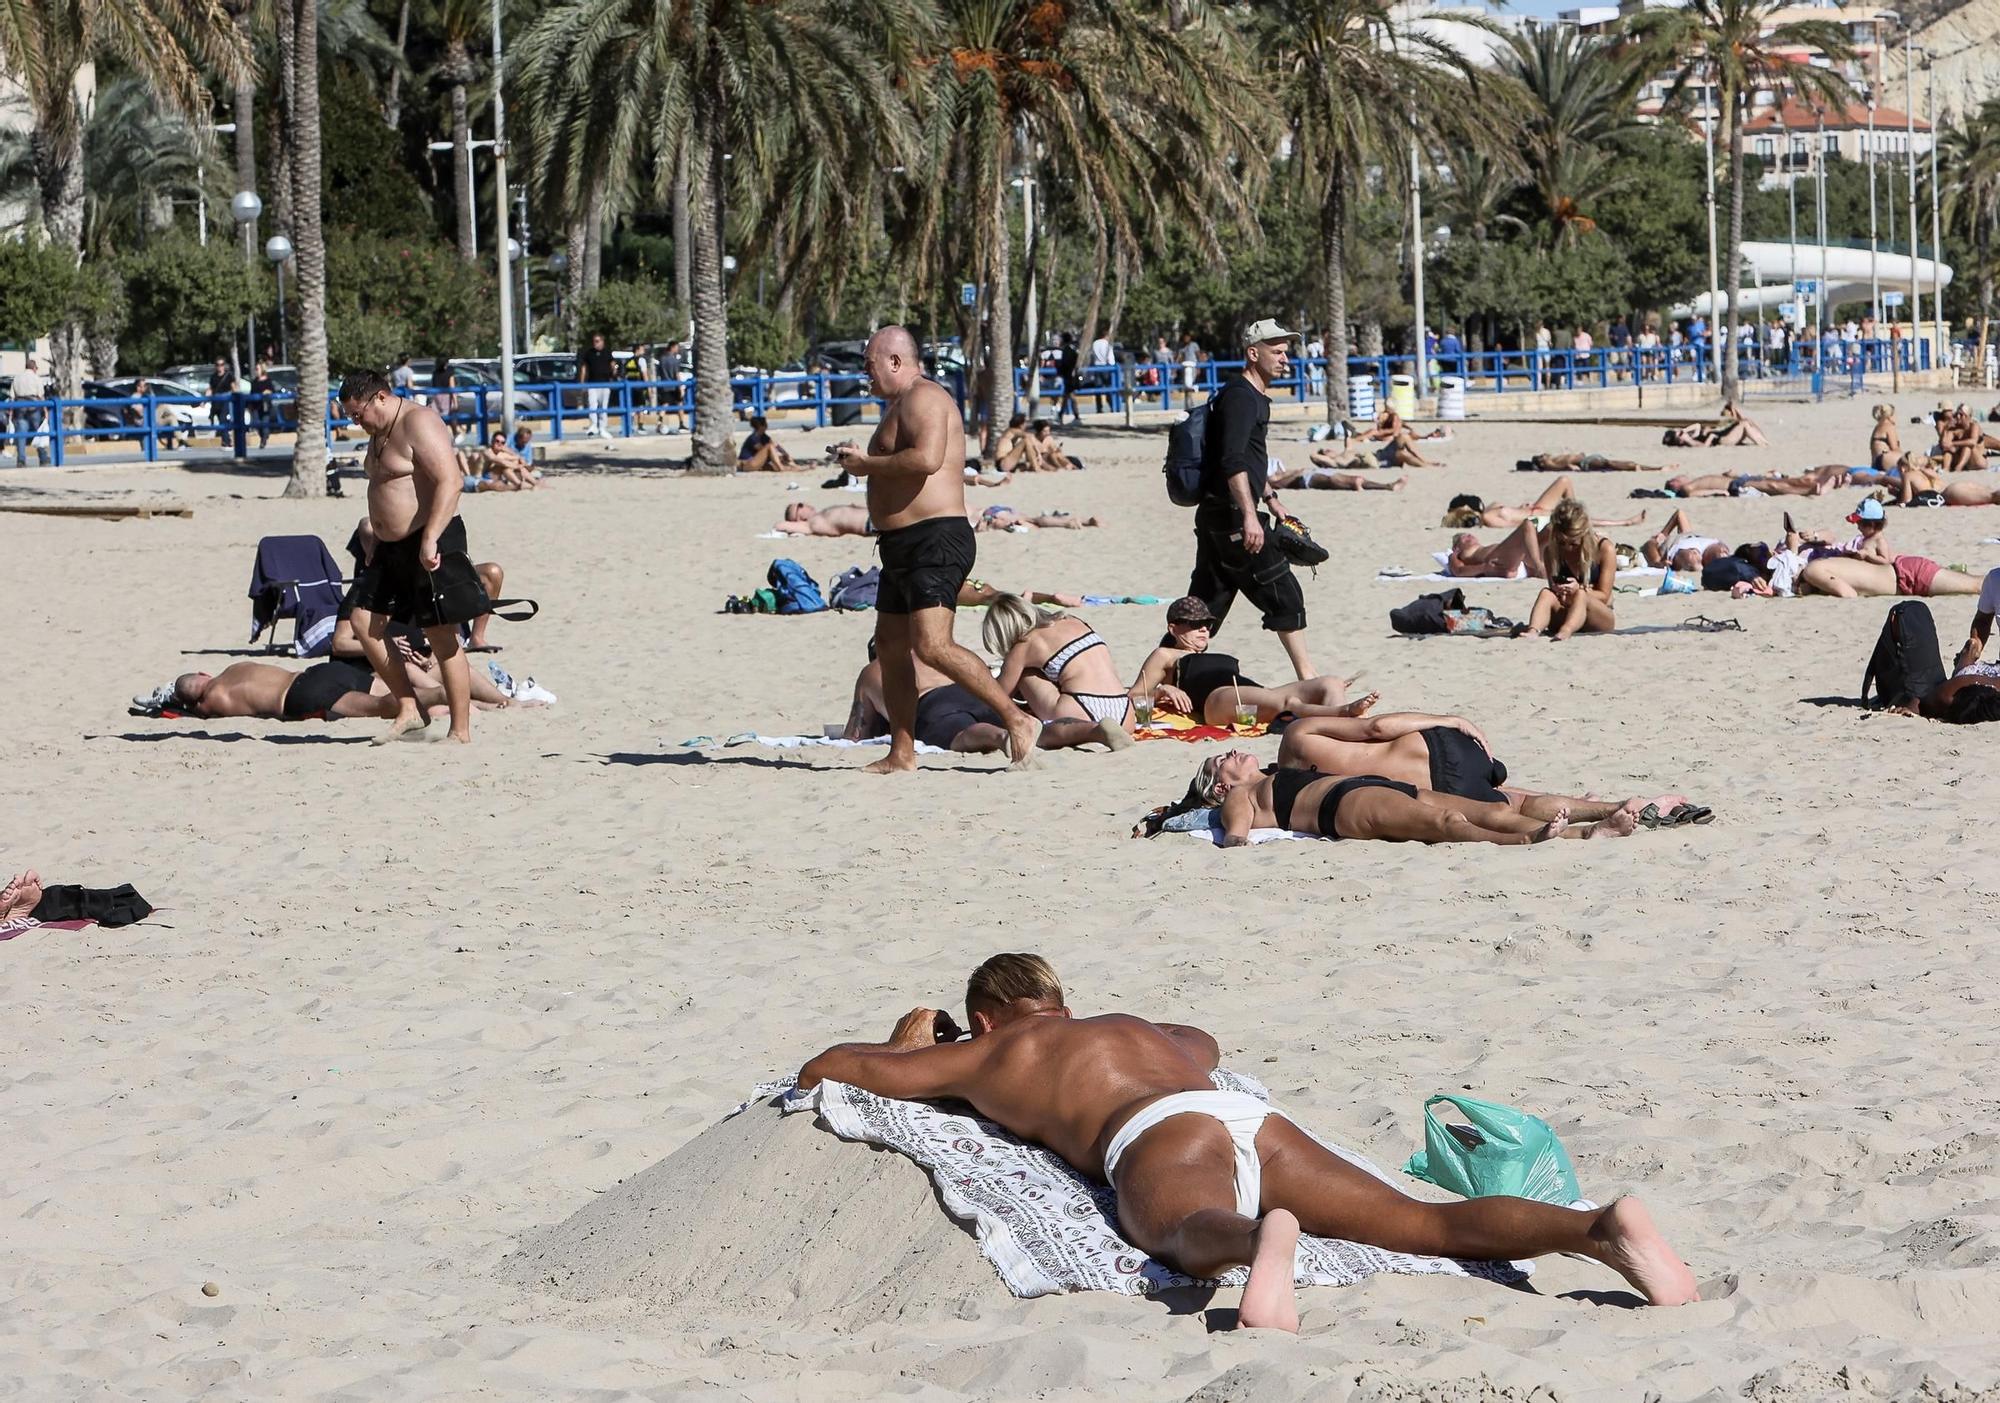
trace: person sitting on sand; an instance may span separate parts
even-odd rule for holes
[[[969,510],[968,518],[976,531],[1006,531],[1031,528],[1042,529],[1071,529],[1094,528],[1103,525],[1099,517],[1078,518],[1065,512],[1037,515],[1025,515],[1008,506],[996,504],[975,512]]]
[[[1376,465],[1381,468],[1394,469],[1444,467],[1443,462],[1427,459],[1416,446],[1416,437],[1405,429],[1383,442],[1376,452]]]
[[[866,508],[856,504],[835,504],[822,508],[816,508],[804,502],[794,502],[787,505],[783,519],[773,528],[782,534],[830,537],[853,536],[874,536],[876,532]]]
[[[1323,717],[1298,719],[1285,728],[1278,754],[1278,766],[1336,776],[1373,775],[1460,798],[1506,804],[1532,819],[1551,820],[1563,811],[1575,822],[1607,820],[1623,809],[1646,827],[1710,822],[1714,814],[1676,794],[1617,802],[1557,796],[1508,785],[1508,768],[1489,751],[1486,739],[1477,726],[1461,717],[1400,713],[1351,718]]]
[[[1557,503],[1577,497],[1569,477],[1560,477],[1541,492],[1534,502],[1518,506],[1488,505],[1475,495],[1462,494],[1453,498],[1441,523],[1443,527],[1462,529],[1470,527],[1507,528],[1530,522],[1538,528],[1545,523]],[[1595,525],[1617,527],[1637,525],[1644,522],[1647,514],[1643,510],[1636,515],[1624,518],[1593,518]]]
[[[1904,456],[1895,419],[1895,405],[1886,402],[1876,404],[1872,410],[1873,423],[1868,446],[1870,466],[1877,471],[1886,472]]]
[[[1001,433],[995,447],[997,469],[1003,473],[1035,470],[1034,449],[1027,427],[1025,414],[1017,411],[1011,417],[1007,426]]]
[[[741,473],[778,472],[796,472],[797,464],[787,450],[769,433],[767,417],[755,414],[750,420],[750,432],[738,447],[736,472]]]
[[[1198,1029],[1119,1014],[1074,1018],[1053,969],[1037,955],[1007,954],[987,959],[968,980],[964,1008],[971,1035],[965,1040],[948,1015],[927,1007],[910,1010],[883,1044],[836,1044],[809,1060],[798,1073],[801,1090],[831,1079],[889,1098],[962,1100],[1019,1138],[1045,1147],[1078,1173],[1114,1189],[1121,1232],[1137,1247],[1190,1276],[1211,1277],[1240,1264],[1251,1268],[1237,1318],[1240,1327],[1298,1330],[1294,1256],[1301,1231],[1400,1251],[1457,1257],[1514,1259],[1552,1252],[1577,1253],[1614,1269],[1652,1304],[1679,1305],[1699,1299],[1695,1279],[1634,1197],[1602,1209],[1578,1210],[1498,1195],[1439,1204],[1412,1198],[1320,1145],[1278,1109],[1242,1093],[1216,1091],[1210,1077],[1221,1061],[1217,1041]]]
[[[1166,636],[1147,658],[1129,692],[1134,697],[1151,695],[1157,702],[1208,726],[1233,725],[1239,708],[1255,711],[1258,721],[1267,724],[1284,712],[1299,716],[1360,714],[1372,704],[1372,695],[1347,704],[1344,679],[1313,676],[1278,687],[1265,687],[1242,675],[1236,657],[1208,651],[1216,618],[1203,600],[1187,595],[1168,607]]]
[[[1967,407],[1963,405],[1952,408],[1941,403],[1935,419],[1939,439],[1935,455],[1941,459],[1941,470],[1947,473],[1982,470],[1985,466],[1985,438]]]
[[[505,490],[510,491],[537,490],[541,485],[540,476],[524,458],[510,447],[503,431],[495,431],[491,436],[481,462],[482,471],[478,490]]]
[[[1361,442],[1376,441],[1389,442],[1401,437],[1425,441],[1450,439],[1450,431],[1442,425],[1426,434],[1418,435],[1408,429],[1400,413],[1385,400],[1380,406],[1372,427],[1349,435],[1352,440]]]
[[[1062,717],[1083,718],[1113,726],[1128,734],[1134,730],[1132,700],[1123,685],[1105,640],[1089,624],[1068,614],[1042,612],[1015,594],[1002,594],[988,605],[981,636],[988,653],[1003,658],[998,678],[1002,691],[1025,699],[1029,709],[1044,722]]]
[[[946,675],[916,658],[915,665],[918,698],[913,733],[917,742],[966,755],[1000,753],[1006,749],[1009,736],[999,716],[971,691],[951,681]],[[849,740],[875,739],[891,733],[880,667],[872,638],[869,643],[869,661],[856,677],[850,711],[842,736]],[[1085,720],[1061,718],[1044,723],[1036,748],[1054,750],[1098,743],[1116,750],[1133,743],[1122,727]]]
[[[1630,460],[1617,459],[1594,453],[1539,453],[1530,458],[1516,461],[1516,469],[1522,471],[1597,472],[1625,472],[1676,471],[1677,464],[1649,465]]]
[[[1616,627],[1613,596],[1618,563],[1615,544],[1595,530],[1581,503],[1571,498],[1556,505],[1541,543],[1548,585],[1539,592],[1523,633],[1546,632],[1552,641],[1566,641],[1579,631],[1608,632]]]
[[[1641,555],[1647,565],[1674,571],[1698,573],[1709,561],[1729,555],[1729,547],[1719,540],[1695,534],[1691,520],[1684,509],[1676,509],[1662,528],[1640,544]]]
[[[1031,427],[1029,442],[1034,461],[1034,470],[1043,472],[1076,470],[1082,468],[1081,460],[1068,453],[1062,441],[1055,436],[1053,423],[1046,419],[1036,419]]]
[[[1769,440],[1758,425],[1733,400],[1725,402],[1721,416],[1714,428],[1713,446],[1726,447],[1743,445],[1768,446]]]

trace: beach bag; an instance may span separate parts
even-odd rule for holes
[[[879,567],[864,568],[852,565],[832,581],[827,593],[829,606],[836,610],[858,610],[875,608],[878,597],[881,571]]]
[[[787,558],[773,560],[766,579],[777,597],[778,603],[777,612],[781,614],[798,614],[824,611],[828,607],[817,583],[797,562]]]
[[[1927,603],[1907,599],[1891,607],[1864,674],[1862,697],[1864,704],[1887,708],[1913,703],[1942,685],[1947,678],[1933,617]],[[1871,684],[1876,695],[1870,702]]]
[[[1463,612],[1466,606],[1463,590],[1456,588],[1443,592],[1421,596],[1409,604],[1390,611],[1390,625],[1397,633],[1412,636],[1442,634],[1449,631],[1446,620],[1446,612]]]
[[[1193,508],[1201,501],[1204,472],[1204,451],[1211,401],[1192,407],[1169,429],[1167,451],[1163,466],[1168,496],[1173,505]]]
[[[1552,1128],[1540,1118],[1504,1105],[1460,1096],[1436,1095],[1425,1103],[1425,1149],[1414,1154],[1404,1166],[1404,1172],[1466,1197],[1513,1196],[1566,1206],[1582,1198],[1570,1159]],[[1433,1109],[1447,1103],[1464,1115],[1470,1124],[1445,1124]]]

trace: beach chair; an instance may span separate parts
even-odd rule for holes
[[[298,657],[318,657],[328,655],[343,593],[348,583],[322,539],[312,535],[267,536],[259,541],[248,596],[252,602],[252,645],[269,630],[266,652],[289,652]],[[293,622],[291,642],[280,641],[279,621],[287,619]]]

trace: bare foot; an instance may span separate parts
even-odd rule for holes
[[[463,744],[470,744],[472,739],[469,728],[462,729],[453,729],[448,731],[446,738],[451,741]]]
[[[882,759],[863,767],[862,773],[875,774],[888,774],[916,770],[917,766],[914,750],[901,751],[893,745],[889,754]]]
[[[1256,1232],[1254,1251],[1238,1317],[1239,1329],[1275,1329],[1297,1334],[1299,1326],[1295,1280],[1295,1254],[1301,1229],[1298,1219],[1288,1210],[1274,1209],[1263,1217]]]
[[[1601,1213],[1589,1234],[1597,1245],[1599,1259],[1622,1275],[1653,1305],[1682,1305],[1700,1300],[1694,1275],[1669,1246],[1639,1199],[1629,1197],[1619,1200]]]
[[[1342,717],[1351,718],[1362,716],[1379,701],[1379,693],[1372,691],[1357,699],[1344,704],[1335,714]]]
[[[1102,525],[1102,519],[1096,516],[1092,516],[1083,519],[1080,523],[1080,527],[1098,527]]]
[[[1398,492],[1403,491],[1408,483],[1407,475],[1398,479],[1394,482],[1388,485],[1388,490]]]
[[[1557,810],[1555,816],[1540,828],[1530,835],[1530,844],[1539,843],[1564,836],[1569,826],[1569,811],[1564,807]]]
[[[17,875],[0,893],[0,920],[29,916],[40,902],[43,892],[42,882],[36,872],[30,870]]]
[[[1637,818],[1633,812],[1622,808],[1591,825],[1585,836],[1589,838],[1630,836],[1637,830]]]
[[[1064,593],[1051,593],[1049,597],[1051,601],[1063,608],[1079,608],[1084,606],[1083,596]]]
[[[1135,743],[1135,738],[1125,730],[1122,724],[1107,717],[1099,722],[1096,729],[1098,736],[1109,749],[1116,751],[1127,748]]]
[[[1009,768],[1015,770],[1027,770],[1035,767],[1035,755],[1042,728],[1041,723],[1017,711],[1015,717],[1007,726],[1009,738],[1008,744]]]
[[[387,730],[373,738],[370,744],[383,745],[405,739],[423,739],[422,734],[429,723],[429,717],[415,712],[406,712],[398,715]]]

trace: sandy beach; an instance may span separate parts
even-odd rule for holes
[[[543,614],[494,631],[503,665],[554,690],[558,706],[476,715],[474,747],[366,745],[377,725],[137,719],[126,699],[245,645],[253,548],[268,533],[348,538],[362,500],[278,501],[282,477],[167,468],[0,473],[0,501],[181,501],[193,517],[114,521],[0,514],[10,788],[0,860],[56,881],[135,885],[162,910],[129,930],[31,933],[0,946],[0,1114],[12,1141],[0,1197],[0,1393],[27,1399],[471,1399],[1620,1400],[2000,1397],[1999,1147],[1995,751],[1988,734],[1851,708],[1889,601],[1619,595],[1622,625],[1737,617],[1743,631],[1521,641],[1394,637],[1386,612],[1439,585],[1377,582],[1381,566],[1427,571],[1450,495],[1524,504],[1550,479],[1510,469],[1534,451],[1589,450],[1697,471],[1793,470],[1862,456],[1868,400],[1751,404],[1774,448],[1666,450],[1653,427],[1468,422],[1402,493],[1290,493],[1334,560],[1304,578],[1313,658],[1404,709],[1468,715],[1522,783],[1572,794],[1688,793],[1719,813],[1711,826],[1525,849],[1293,842],[1240,851],[1127,835],[1144,810],[1178,796],[1207,748],[1166,742],[1045,756],[1033,774],[1004,774],[999,757],[928,757],[913,777],[859,775],[871,752],[682,747],[691,737],[814,731],[843,719],[873,616],[737,617],[719,610],[788,554],[822,582],[873,555],[864,539],[762,540],[788,501],[861,500],[817,488],[828,432],[784,434],[806,471],[751,479],[679,479],[642,440],[553,470],[548,491],[466,499],[469,538]],[[1521,1291],[1464,1279],[1394,1278],[1301,1293],[1302,1335],[1231,1334],[1233,1292],[1193,1309],[1104,1294],[1015,1301],[986,1269],[911,1171],[903,1221],[830,1225],[782,1311],[731,1285],[676,1301],[538,1292],[504,1269],[520,1245],[690,1143],[751,1091],[834,1040],[882,1037],[911,1005],[956,1005],[968,970],[999,949],[1047,954],[1080,1013],[1113,1008],[1200,1026],[1306,1124],[1392,1168],[1421,1146],[1425,1097],[1460,1090],[1546,1116],[1594,1200],[1640,1193],[1702,1282],[1703,1304],[1645,1311],[1599,1266],[1551,1259]],[[1190,518],[1161,489],[1159,432],[1072,433],[1087,472],[1022,478],[972,501],[1104,516],[1103,529],[980,536],[979,575],[1005,587],[1176,597],[1193,558]],[[2000,510],[1890,510],[1893,546],[1980,572],[2000,563]],[[1844,534],[1859,488],[1812,500],[1714,499],[1687,504],[1698,530],[1732,543],[1776,536],[1781,513]],[[749,1174],[679,1240],[718,1259],[799,1237]],[[904,1291],[876,1314],[836,1290],[843,1256],[872,1281],[896,1249],[901,1273],[971,1282],[965,1291]],[[1578,476],[1587,505],[1650,523],[1607,533],[1636,543],[1676,504],[1627,500],[1652,474]],[[1084,609],[1130,677],[1162,629],[1160,607]],[[1265,681],[1284,677],[1283,653],[1241,605],[1216,643]],[[1468,582],[1471,600],[1525,618],[1532,584]],[[1965,597],[1931,601],[1949,660],[1974,609]],[[1303,420],[1272,424],[1273,450],[1293,466],[1307,454]],[[961,610],[958,641],[977,647],[979,614]]]

